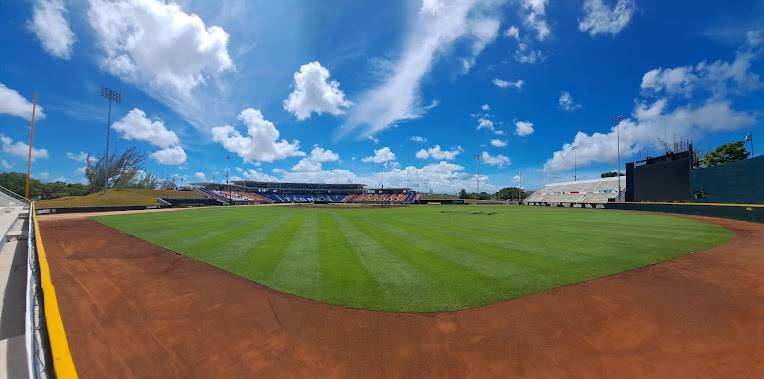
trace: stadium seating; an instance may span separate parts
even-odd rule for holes
[[[607,178],[548,184],[532,194],[524,200],[524,204],[537,205],[562,205],[585,204],[600,204],[615,201],[618,195],[618,177]],[[625,179],[621,177],[622,191]]]

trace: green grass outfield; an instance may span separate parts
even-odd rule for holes
[[[161,213],[150,213],[97,217],[97,221],[148,241],[213,265],[278,290],[338,305],[386,311],[445,311],[485,305],[548,289],[620,272],[702,250],[728,241],[734,233],[713,224],[662,215],[605,210],[496,206],[424,206],[379,209],[367,208],[351,209],[264,206],[258,207],[210,208]]]

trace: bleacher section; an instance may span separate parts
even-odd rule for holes
[[[412,204],[418,199],[418,193],[406,188],[392,188],[365,190],[362,185],[348,184],[285,183],[255,182],[243,181],[228,185],[212,183],[202,183],[192,184],[196,187],[195,191],[207,199],[212,199],[227,204],[300,203],[360,203],[383,204]]]
[[[619,182],[618,177],[606,178],[547,184],[524,200],[524,203],[528,205],[578,206],[585,205],[593,206],[610,202],[615,201],[618,196]],[[621,191],[625,191],[625,178],[621,176]]]

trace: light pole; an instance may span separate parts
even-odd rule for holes
[[[574,182],[578,181],[577,180],[577,160],[576,151],[577,151],[579,147],[578,146],[574,146],[571,148],[574,154]]]
[[[753,158],[754,156],[754,152],[753,141],[752,132],[751,132],[747,134],[745,138],[745,141],[749,142],[751,147],[751,153],[750,157]]]
[[[108,112],[107,125],[106,142],[105,163],[106,165],[103,192],[105,193],[108,187],[108,183],[110,166],[109,146],[110,138],[111,114],[112,102],[121,103],[121,94],[106,87],[101,87],[101,96],[108,100]]]
[[[29,137],[27,164],[27,169],[25,183],[25,189],[24,198],[29,200],[30,185],[31,165],[32,156],[33,150],[33,143],[35,128],[35,119],[37,103],[37,93],[33,93],[33,106],[30,126]]]
[[[232,200],[232,196],[231,187],[229,183],[229,165],[230,155],[227,155],[226,158],[226,185],[228,188],[228,195],[229,205],[233,205]]]
[[[621,114],[616,116],[612,118],[613,123],[614,122],[617,134],[617,166],[618,188],[618,193],[617,195],[620,199],[621,189],[620,166],[620,129],[619,124],[624,118]]]
[[[478,198],[480,193],[479,189],[480,177],[480,165],[481,155],[477,154],[473,156],[476,161],[477,166],[476,185],[476,198]]]

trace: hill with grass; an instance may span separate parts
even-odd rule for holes
[[[163,190],[145,189],[112,189],[105,192],[100,192],[82,196],[67,196],[55,199],[37,201],[35,206],[39,209],[48,208],[102,207],[125,206],[144,206],[159,205],[157,198],[202,198],[198,193],[191,191]]]

